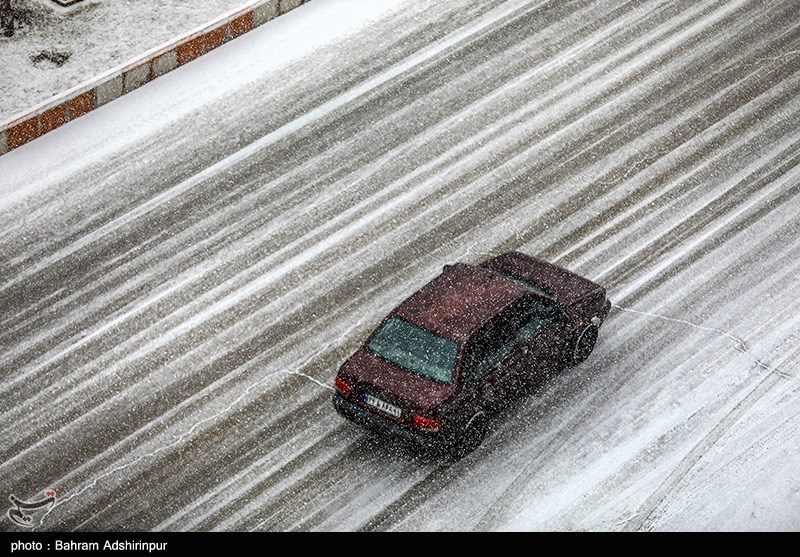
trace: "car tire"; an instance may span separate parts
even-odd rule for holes
[[[598,327],[593,324],[588,324],[582,328],[575,342],[572,353],[571,360],[571,365],[575,366],[581,363],[587,359],[593,350],[597,340],[599,331]]]
[[[488,431],[488,417],[482,412],[473,417],[463,428],[453,446],[450,452],[452,457],[457,460],[463,458],[478,448],[482,443]]]

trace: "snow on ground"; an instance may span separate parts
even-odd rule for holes
[[[13,0],[13,7],[20,17],[21,29],[11,38],[0,35],[0,51],[3,61],[0,70],[0,122],[6,122],[15,116],[103,73],[128,62],[227,13],[233,12],[247,4],[245,0],[205,0],[201,2],[187,2],[180,0],[86,0],[65,9],[48,0]]]
[[[748,2],[535,2],[385,2],[330,0],[311,3],[0,159],[0,432],[4,439],[0,484],[22,498],[56,486],[60,502],[42,521],[41,529],[274,530],[797,530],[800,526],[800,397],[800,311],[800,101],[800,19],[791,4]],[[592,357],[509,407],[479,450],[457,463],[422,458],[374,438],[336,416],[329,399],[334,371],[385,312],[453,261],[477,261],[512,248],[554,261],[605,284],[615,305]],[[78,141],[93,147],[87,157],[76,157]]]
[[[160,77],[160,85],[144,89],[137,96],[138,102],[125,102],[123,110],[106,110],[100,124],[110,129],[124,129],[125,133],[98,135],[82,132],[95,129],[95,118],[83,125],[79,120],[70,124],[82,138],[78,143],[69,135],[47,135],[42,140],[46,149],[58,149],[70,152],[59,171],[68,174],[81,167],[100,163],[129,149],[177,122],[189,117],[209,103],[241,91],[267,73],[290,73],[294,63],[313,54],[323,61],[331,57],[318,54],[330,41],[354,35],[379,15],[390,14],[400,8],[391,0],[357,0],[344,4],[337,2],[325,2],[313,8],[305,7],[307,20],[284,22],[280,19],[270,22],[269,32],[259,32],[256,39],[249,33],[238,38],[235,47],[226,47],[215,54],[215,71],[211,72],[206,64],[191,64]],[[18,203],[33,192],[57,187],[64,177],[48,165],[37,164],[36,152],[25,150],[6,155],[14,157],[0,178],[0,204]],[[247,157],[250,152],[273,141],[275,137],[302,126],[304,120],[292,122],[243,151],[234,153],[207,173],[213,173]],[[306,118],[318,117],[322,113],[331,111],[354,94],[348,91],[338,99],[334,99]],[[191,94],[186,94],[186,83],[192,86]],[[306,37],[301,41],[296,40],[298,35]]]

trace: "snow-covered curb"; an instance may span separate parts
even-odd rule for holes
[[[160,76],[187,63],[258,26],[301,5],[310,0],[254,0],[248,4],[209,23],[148,52],[144,55],[102,74],[0,124],[0,155],[24,144],[131,91]]]

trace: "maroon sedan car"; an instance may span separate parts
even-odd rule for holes
[[[587,359],[595,344],[599,328],[611,308],[604,287],[569,271],[518,252],[509,252],[476,265],[460,263],[446,266],[441,274],[398,306],[380,324],[363,345],[341,367],[335,379],[334,406],[341,415],[367,427],[423,445],[444,449],[458,458],[475,449],[482,441],[492,414],[554,372]]]

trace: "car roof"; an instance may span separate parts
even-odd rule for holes
[[[526,287],[487,268],[460,263],[445,268],[443,273],[422,288],[402,303],[393,313],[421,327],[447,338],[458,341],[465,341],[472,332],[496,315],[513,301],[529,295],[530,291]]]

